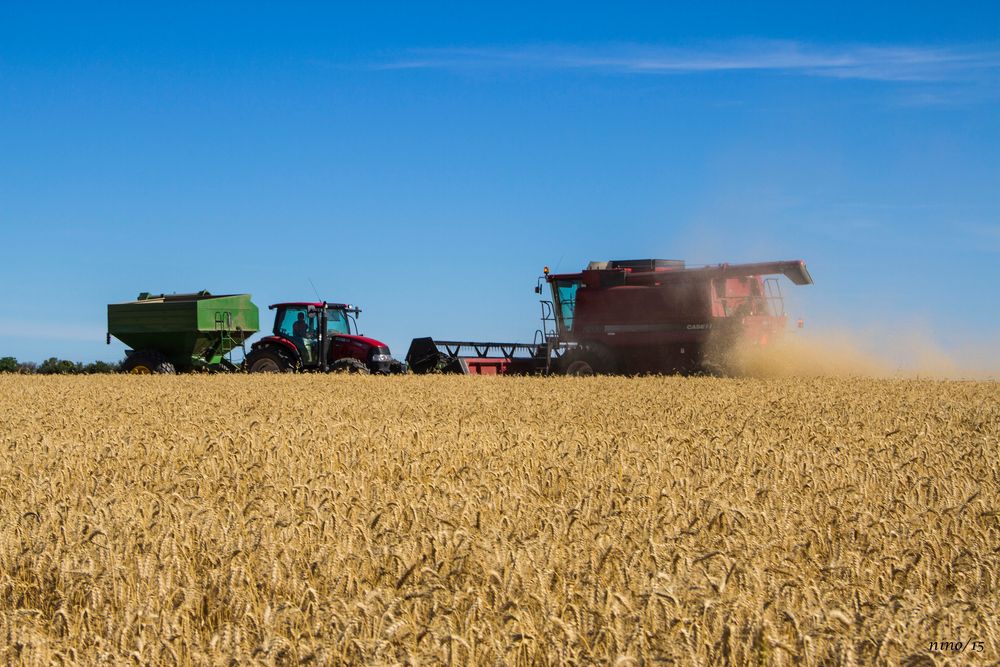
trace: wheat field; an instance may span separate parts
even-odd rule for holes
[[[0,660],[5,664],[615,664],[991,664],[1000,659],[1000,512],[1000,385],[993,383],[852,379],[346,377],[342,376],[0,377]]]

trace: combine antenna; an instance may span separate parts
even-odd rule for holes
[[[316,296],[317,301],[322,301],[322,299],[319,294],[313,282],[310,277],[307,276],[307,279],[311,286]]]

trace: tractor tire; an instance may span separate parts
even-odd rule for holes
[[[574,376],[587,376],[599,374],[614,374],[619,372],[619,365],[614,353],[605,348],[596,346],[572,350],[566,353],[562,359],[561,367],[564,374]]]
[[[334,361],[330,366],[329,372],[334,373],[369,374],[370,372],[367,366],[361,361],[355,358],[345,357]]]
[[[122,365],[122,371],[131,374],[176,374],[175,367],[163,354],[153,350],[139,350],[134,352],[126,358]]]
[[[286,354],[272,347],[263,347],[251,351],[247,356],[245,362],[245,368],[248,373],[286,373],[294,370],[294,364]]]

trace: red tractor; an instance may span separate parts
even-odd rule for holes
[[[304,371],[386,374],[404,372],[405,366],[391,357],[389,347],[380,341],[358,334],[356,320],[361,310],[355,306],[322,302],[293,302],[269,305],[269,309],[276,311],[272,334],[254,343],[245,360],[245,367],[248,372],[281,372]]]

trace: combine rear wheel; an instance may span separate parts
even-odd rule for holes
[[[126,358],[122,366],[122,370],[127,373],[134,374],[173,374],[176,372],[172,363],[161,353],[151,350],[140,350],[134,352]]]
[[[357,358],[339,358],[330,365],[330,372],[334,372],[356,374],[369,374],[370,372],[366,365]]]
[[[245,366],[248,372],[253,373],[281,373],[290,372],[293,368],[292,364],[286,355],[274,349],[265,347],[251,351],[247,356]]]

